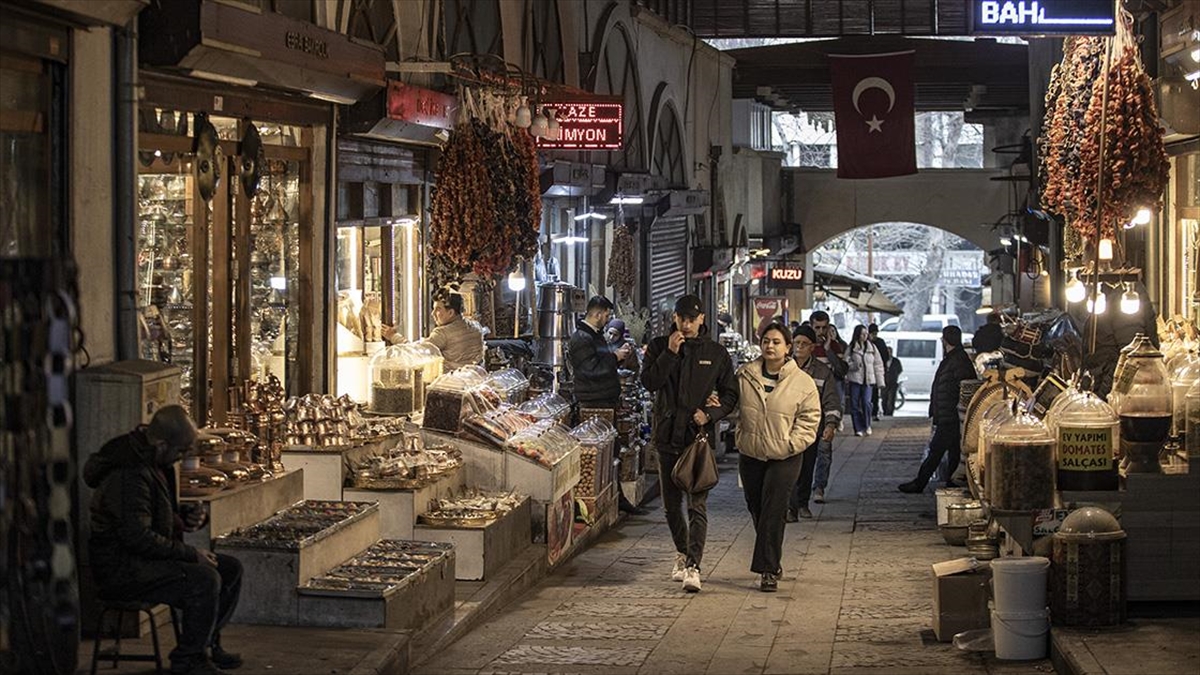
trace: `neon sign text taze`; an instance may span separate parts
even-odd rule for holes
[[[575,149],[580,150],[590,149],[621,150],[623,143],[623,103],[616,102],[568,101],[570,102],[547,102],[544,108],[555,111],[561,134],[559,139],[538,138],[537,143],[540,148]]]

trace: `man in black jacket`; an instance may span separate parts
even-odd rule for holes
[[[604,296],[596,295],[589,300],[584,318],[577,323],[577,329],[569,339],[567,356],[573,379],[575,400],[582,407],[615,409],[619,404],[621,392],[618,364],[631,353],[632,345],[623,344],[615,350],[611,348],[604,333],[613,313],[613,303]]]
[[[919,493],[923,491],[936,470],[943,456],[948,452],[947,487],[952,487],[950,480],[960,462],[960,421],[958,415],[958,405],[960,394],[960,383],[964,380],[976,379],[977,375],[970,358],[962,347],[962,333],[960,327],[951,325],[943,328],[942,337],[945,355],[936,372],[931,389],[929,414],[933,421],[933,429],[928,455],[921,465],[917,477],[913,480],[898,486],[899,491],[907,493]]]
[[[696,295],[681,296],[675,303],[671,334],[653,339],[647,349],[641,376],[642,384],[654,394],[652,437],[659,457],[659,479],[666,516],[677,552],[671,579],[683,582],[684,591],[697,592],[701,589],[700,568],[707,531],[706,492],[684,494],[671,480],[672,471],[682,452],[695,438],[700,429],[706,431],[710,439],[715,438],[714,423],[732,412],[737,403],[738,391],[733,365],[727,350],[708,336],[702,302]],[[688,517],[684,519],[681,504],[686,496]],[[708,401],[710,394],[715,394],[716,401]]]
[[[182,542],[181,531],[186,527],[193,529],[203,525],[203,514],[193,510],[180,516],[174,486],[173,465],[196,443],[197,429],[181,406],[173,405],[158,409],[150,423],[109,441],[84,465],[84,482],[94,489],[91,504],[90,560],[101,599],[163,603],[183,611],[182,630],[176,647],[169,656],[173,675],[214,675],[218,669],[235,669],[243,663],[239,655],[226,652],[220,645],[219,632],[233,614],[240,591],[242,567],[238,559],[193,547]]]

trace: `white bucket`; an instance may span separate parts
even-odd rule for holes
[[[1004,660],[1030,660],[1046,658],[1048,650],[1049,610],[1043,609],[1038,612],[1026,612],[1004,613],[993,610],[991,614],[991,623],[994,640],[996,658]]]
[[[1034,613],[1043,611],[1047,604],[1047,579],[1050,562],[1048,558],[1039,556],[1028,557],[1005,557],[991,561],[991,567],[995,610],[1004,615],[1019,613]]]

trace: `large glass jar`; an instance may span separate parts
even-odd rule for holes
[[[1119,485],[1116,459],[1119,439],[1119,424],[1117,416],[1110,406],[1094,394],[1087,392],[1075,397],[1056,414],[1053,431],[1058,443],[1056,479],[1058,490],[1117,490]]]
[[[477,366],[466,366],[444,374],[427,389],[423,421],[423,428],[452,433],[457,433],[460,429],[462,419],[469,414],[486,412],[484,402],[494,396],[496,407],[500,403],[498,395],[486,385],[487,371]],[[481,400],[477,405],[476,399]]]
[[[1172,403],[1173,413],[1171,435],[1182,440],[1186,430],[1186,397],[1189,390],[1200,378],[1200,360],[1194,352],[1187,352],[1187,358],[1177,361],[1178,366],[1171,371]]]
[[[420,368],[421,377],[417,380],[415,389],[416,409],[423,409],[425,404],[426,388],[443,374],[444,357],[436,345],[426,340],[422,340],[411,344],[411,353],[413,357],[415,366]]]
[[[1122,440],[1135,443],[1163,443],[1169,434],[1172,420],[1172,398],[1171,381],[1166,369],[1162,353],[1141,333],[1131,343],[1132,350],[1127,355],[1120,376],[1114,379],[1113,390],[1119,398],[1113,406],[1120,418]]]
[[[988,469],[989,493],[993,509],[1004,511],[1031,511],[1054,507],[1055,479],[1055,466],[1054,462],[1056,442],[1042,422],[1032,415],[1020,412],[997,428],[989,450]]]
[[[508,368],[491,373],[489,377],[489,383],[509,404],[516,405],[524,401],[530,385],[529,380],[518,370],[514,368]]]
[[[417,384],[423,379],[422,366],[414,353],[413,345],[406,343],[388,347],[379,351],[371,358],[368,369],[368,377],[371,384],[369,408],[372,412],[392,414],[407,414],[417,410],[417,388],[424,389],[423,384]]]
[[[1013,399],[1001,399],[991,404],[984,412],[978,427],[979,436],[978,445],[978,455],[975,459],[982,486],[982,495],[985,500],[990,498],[989,492],[988,457],[995,431],[999,426],[1013,417]]]

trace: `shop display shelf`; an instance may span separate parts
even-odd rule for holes
[[[308,626],[351,628],[385,628],[391,630],[415,630],[427,625],[454,607],[456,552],[450,545],[440,543],[385,540],[376,543],[359,555],[318,578],[311,579],[297,589],[299,621]],[[380,569],[375,566],[379,552],[407,549],[419,552],[432,558],[420,566]],[[369,581],[353,579],[361,571],[371,576]]]
[[[378,438],[353,445],[325,448],[306,446],[286,446],[281,455],[281,460],[286,470],[304,469],[304,497],[308,499],[341,500],[343,487],[346,477],[347,467],[363,462],[366,458],[383,452],[400,441],[401,436],[395,435]]]
[[[233,621],[277,625],[302,625],[307,619],[299,614],[297,588],[316,576],[323,574],[370,546],[379,539],[379,507],[375,504],[339,503],[334,508],[355,509],[354,513],[314,533],[299,533],[295,537],[254,540],[246,535],[254,528],[236,531],[214,539],[214,551],[231,555],[239,559],[244,569],[241,597]],[[281,517],[308,508],[320,508],[324,503],[311,501],[298,504],[276,515]]]
[[[455,575],[458,580],[483,580],[488,578],[531,545],[531,502],[527,497],[515,508],[487,524],[474,526],[454,527],[443,525],[417,524],[414,528],[414,538],[423,541],[445,542],[453,545],[456,554]]]
[[[558,499],[571,490],[579,482],[581,473],[581,459],[580,448],[576,447],[564,455],[553,465],[548,467],[534,460],[511,451],[505,452],[506,472],[506,481],[505,488],[529,495],[535,500],[550,501]]]
[[[215,538],[241,528],[245,528],[264,520],[283,509],[304,499],[303,488],[303,472],[299,470],[285,472],[265,481],[246,482],[205,497],[192,499],[181,498],[181,504],[200,504],[207,508],[209,516],[204,526],[197,531],[185,534],[185,542],[198,548],[210,549]]]
[[[464,464],[462,471],[464,484],[483,490],[503,490],[507,488],[506,451],[483,443],[427,429],[421,429],[422,440],[428,445],[448,444],[457,449],[461,454]]]
[[[378,502],[380,511],[380,526],[381,534],[385,539],[407,540],[414,539],[414,527],[418,516],[428,511],[430,502],[436,499],[447,498],[464,486],[463,470],[461,469],[441,475],[425,486],[413,489],[371,489],[347,487],[342,490],[344,498],[351,501],[367,501]]]

